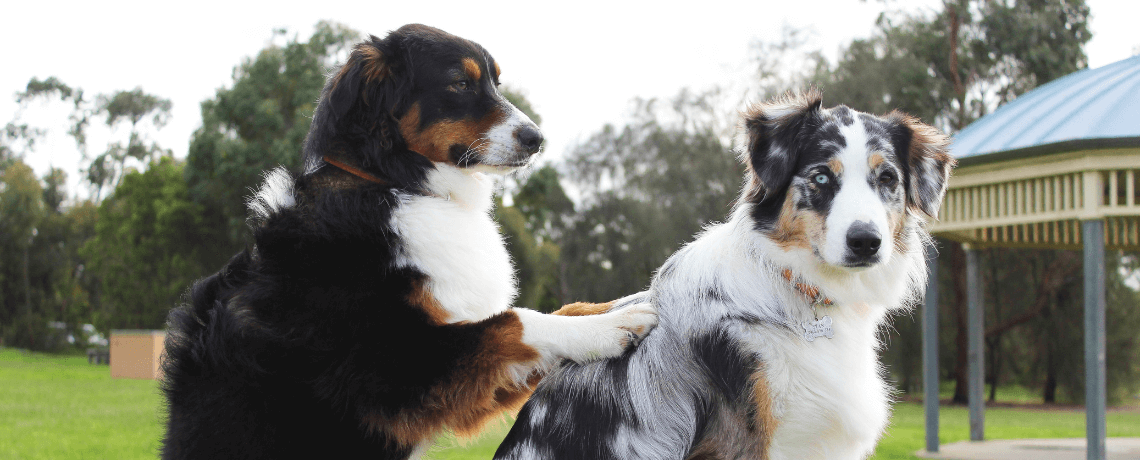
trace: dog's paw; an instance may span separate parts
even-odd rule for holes
[[[650,303],[638,303],[610,312],[620,316],[622,324],[618,326],[629,334],[627,338],[626,346],[635,346],[643,340],[658,323],[658,314],[656,308]]]
[[[580,349],[583,353],[576,353],[568,358],[577,362],[583,362],[620,356],[629,348],[640,342],[658,324],[658,315],[656,310],[650,303],[633,305],[599,315],[587,317],[594,323],[590,325],[591,331],[583,338],[589,343],[584,343]]]

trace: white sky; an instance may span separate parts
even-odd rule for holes
[[[669,8],[658,2],[577,1],[573,2],[459,2],[432,0],[373,1],[365,2],[147,2],[97,1],[67,2],[7,2],[0,17],[0,43],[3,68],[0,72],[0,125],[12,119],[18,109],[13,97],[33,77],[55,76],[71,86],[83,88],[88,96],[136,87],[173,101],[173,118],[157,137],[160,144],[184,158],[192,132],[201,124],[199,103],[232,82],[232,70],[244,57],[253,56],[268,43],[274,28],[285,27],[306,41],[318,19],[328,19],[379,37],[409,21],[431,25],[483,44],[503,67],[503,82],[522,89],[543,119],[546,159],[559,158],[569,145],[599,129],[605,122],[621,122],[633,97],[673,97],[683,86],[696,89],[743,84],[750,75],[748,56],[751,41],[777,41],[783,24],[814,29],[813,45],[834,58],[838,49],[852,39],[869,35],[884,4],[880,1],[824,0],[730,2],[706,0]],[[1085,48],[1093,68],[1127,58],[1140,48],[1134,21],[1140,16],[1140,2],[1133,0],[1086,0],[1091,8],[1093,38]],[[79,155],[66,133],[66,111],[60,103],[54,110],[34,106],[24,113],[27,119],[54,132],[24,159],[41,175],[52,165],[68,170],[71,194],[87,192],[79,183]],[[907,8],[937,8],[941,0],[915,0]],[[102,152],[108,136],[91,138],[90,153]]]

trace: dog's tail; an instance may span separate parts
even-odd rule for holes
[[[172,310],[167,319],[167,333],[163,363],[164,383],[169,386],[183,378],[200,378],[222,369],[246,372],[256,370],[257,366],[242,353],[233,353],[233,342],[243,339],[242,325],[250,320],[245,309],[231,305],[234,295],[239,288],[249,282],[253,261],[249,249],[235,255],[218,273],[194,282],[189,292],[189,302]]]

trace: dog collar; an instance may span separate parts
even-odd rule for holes
[[[795,289],[808,299],[811,303],[814,320],[810,321],[801,322],[804,340],[811,342],[820,337],[825,337],[829,339],[834,338],[833,322],[832,318],[827,315],[820,317],[817,308],[820,306],[829,306],[833,305],[832,300],[823,295],[818,288],[814,286],[801,281],[795,277],[790,269],[783,269],[782,276],[793,285]]]
[[[389,183],[360,169],[334,159],[327,155],[323,156],[323,160],[327,163],[342,170],[365,180],[378,184],[385,185]]]
[[[379,178],[360,169],[343,162],[334,159],[326,155],[322,157],[325,162],[335,167],[367,181],[382,185],[390,185],[390,183]],[[444,199],[450,202],[451,198],[450,194],[446,197],[428,193],[420,193],[423,195]]]
[[[824,305],[829,306],[833,304],[832,300],[823,295],[817,287],[806,283],[796,279],[790,269],[784,269],[782,275],[785,279],[793,284],[796,290],[805,296],[813,303],[813,308],[818,305]]]

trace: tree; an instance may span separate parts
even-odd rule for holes
[[[614,299],[646,288],[653,272],[677,249],[705,225],[725,217],[741,183],[743,171],[727,145],[731,126],[722,116],[721,92],[715,90],[701,93],[683,90],[671,101],[637,100],[632,120],[620,129],[609,124],[572,149],[566,161],[567,177],[583,194],[581,211],[570,224],[561,242],[569,301]]]
[[[812,81],[823,88],[829,100],[873,113],[882,113],[897,108],[931,122],[946,131],[955,132],[1005,102],[1039,85],[1085,67],[1088,62],[1082,47],[1091,37],[1088,27],[1089,9],[1083,0],[946,0],[943,11],[932,16],[889,11],[880,16],[874,33],[870,38],[854,40],[844,51],[835,66],[819,60]]]
[[[51,100],[53,96],[72,104],[68,134],[73,137],[84,161],[90,161],[86,169],[85,177],[94,190],[94,200],[99,202],[104,186],[115,187],[125,173],[126,161],[132,157],[144,165],[156,155],[170,155],[171,151],[162,149],[155,142],[146,140],[148,130],[139,124],[149,120],[147,124],[154,130],[160,130],[168,121],[172,104],[169,100],[145,93],[140,87],[130,91],[117,91],[108,95],[98,95],[95,101],[85,100],[83,89],[71,87],[54,76],[43,80],[33,77],[26,86],[25,91],[18,93],[16,99],[22,110],[35,100]],[[126,143],[119,141],[109,143],[106,151],[92,159],[87,154],[88,130],[91,118],[106,115],[106,127],[112,131],[125,122],[129,122],[130,129]],[[43,129],[31,132],[36,136],[43,135]],[[22,127],[27,134],[27,125],[13,125],[9,127]]]
[[[164,127],[169,118],[172,105],[171,101],[143,92],[140,87],[130,91],[117,91],[110,95],[99,95],[94,113],[106,115],[106,125],[113,129],[125,122],[129,122],[130,134],[126,143],[116,142],[109,144],[107,150],[94,158],[87,172],[87,179],[96,189],[96,199],[98,201],[103,186],[117,187],[121,179],[126,173],[125,166],[127,159],[132,158],[145,165],[156,157],[162,155],[171,155],[170,151],[163,149],[153,142],[147,142],[144,132],[139,129],[140,122],[149,117],[150,124],[156,131]]]
[[[96,325],[139,329],[162,328],[167,313],[194,279],[206,275],[210,269],[202,266],[198,252],[210,242],[200,233],[202,207],[190,199],[189,190],[183,175],[185,165],[169,157],[163,157],[152,163],[145,172],[128,172],[112,195],[99,204],[93,237],[84,245],[80,253],[89,263],[87,272],[96,279],[99,288],[98,303],[100,310]]]
[[[22,326],[32,324],[16,320],[33,314],[35,310],[32,300],[30,265],[30,251],[44,212],[41,187],[31,168],[21,161],[17,160],[0,171],[0,262],[0,295],[3,301],[3,309],[0,313],[0,324]],[[18,333],[30,333],[32,338],[38,334],[34,331],[5,330],[6,336]]]
[[[286,40],[284,46],[274,43],[234,68],[232,85],[217,90],[214,98],[201,103],[203,125],[192,136],[187,159],[186,173],[192,199],[204,208],[207,226],[222,229],[206,257],[219,265],[247,242],[245,197],[261,180],[263,172],[281,165],[294,169],[298,167],[303,141],[308,131],[311,117],[325,80],[326,71],[360,34],[341,25],[321,21],[307,42],[300,42],[294,37]],[[285,29],[274,32],[274,39],[285,36]]]

